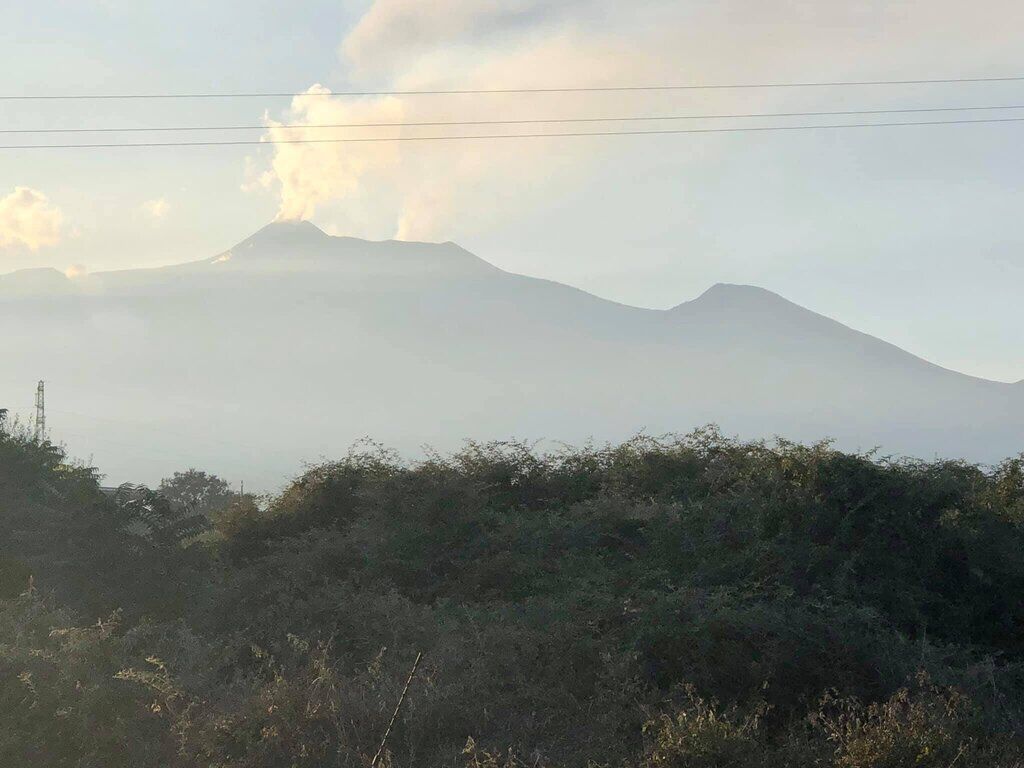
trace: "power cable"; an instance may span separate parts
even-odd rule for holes
[[[104,94],[46,94],[0,95],[0,100],[120,100],[143,99],[205,99],[228,98],[290,98],[300,96],[327,97],[410,96],[445,95],[530,94],[645,92],[734,89],[802,88],[818,87],[875,86],[1017,82],[1024,80],[1024,76],[1005,76],[886,80],[795,82],[783,83],[743,83],[620,86],[478,89],[389,90],[369,91],[279,92],[164,93]]]
[[[776,118],[894,114],[1015,110],[1024,109],[1024,104],[973,106],[823,111],[689,115],[660,115],[615,117],[555,118],[493,120],[355,123],[305,124],[197,126],[66,128],[24,129],[0,129],[0,134],[53,134],[221,131],[250,130],[372,128],[395,127],[438,127],[502,125],[667,121],[725,119]]]
[[[856,123],[813,125],[741,127],[634,131],[571,132],[551,133],[462,135],[379,137],[359,137],[324,139],[243,140],[221,141],[113,143],[0,145],[0,150],[77,149],[182,147],[281,145],[290,144],[318,144],[412,142],[515,139],[598,137],[761,132],[928,126],[1008,123],[1024,122],[1024,118],[990,118],[985,119],[871,123]]]

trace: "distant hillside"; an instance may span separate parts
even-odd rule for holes
[[[0,340],[0,399],[12,409],[28,409],[35,380],[47,379],[52,434],[120,480],[152,481],[186,465],[199,465],[255,485],[273,486],[305,460],[337,453],[366,434],[411,452],[426,443],[448,449],[467,436],[560,440],[618,440],[635,433],[685,432],[711,421],[744,438],[778,435],[805,440],[834,436],[842,447],[921,456],[961,456],[987,462],[1024,449],[1024,387],[982,380],[946,370],[757,288],[722,284],[668,311],[646,310],[610,302],[565,285],[504,272],[451,243],[372,242],[328,236],[309,223],[270,225],[223,254],[171,267],[67,277],[51,269],[0,275],[0,322],[7,331]]]

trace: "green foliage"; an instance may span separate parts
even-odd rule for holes
[[[10,600],[16,598],[32,585],[32,572],[30,567],[21,560],[10,554],[2,554],[0,558],[0,600]]]
[[[165,613],[179,609],[187,589],[187,581],[199,566],[199,552],[185,554],[182,547],[207,525],[204,519],[170,505],[164,498],[144,488],[124,487],[111,496],[101,490],[95,470],[66,462],[61,448],[48,443],[38,443],[23,435],[0,432],[0,579],[0,594],[12,598],[26,589],[30,577],[41,591],[53,593],[92,616],[102,615],[121,607],[133,615],[151,612]]]
[[[225,480],[216,476],[194,468],[181,472],[174,472],[172,477],[163,479],[156,491],[179,510],[192,515],[201,515],[210,518],[225,509],[234,499],[236,495]]]
[[[260,507],[257,497],[251,494],[239,494],[232,497],[230,501],[221,509],[212,514],[213,528],[222,540],[237,540],[246,529],[258,521],[264,515],[264,510]]]
[[[84,627],[74,626],[71,615],[32,593],[0,605],[0,766],[52,766],[84,768],[129,768],[159,764],[160,757],[173,748],[166,721],[151,705],[144,690],[116,678],[122,664],[135,655],[142,640],[138,631],[125,633],[117,614]]]
[[[0,470],[1,574],[10,574],[0,624],[5,670],[0,698],[11,711],[6,743],[23,750],[63,716],[56,706],[32,706],[20,676],[27,669],[46,695],[66,695],[62,672],[91,682],[79,711],[129,740],[152,733],[129,750],[142,766],[365,766],[379,743],[417,650],[426,656],[384,752],[391,766],[755,766],[1008,766],[1021,757],[1024,725],[1024,458],[987,469],[956,462],[911,463],[841,453],[829,447],[735,442],[706,429],[690,436],[541,454],[519,443],[470,444],[461,452],[408,465],[376,445],[361,446],[344,459],[312,468],[274,499],[234,498],[213,516],[214,534],[201,538],[205,516],[144,489],[124,488],[111,498],[100,492],[91,469],[69,467],[53,447],[0,436]],[[47,628],[91,627],[74,647],[61,646],[62,634],[25,634],[27,574],[64,606]],[[66,744],[82,739],[82,754],[103,753],[98,735],[70,729]],[[61,674],[31,668],[39,653],[55,659]],[[64,765],[42,752],[32,765]],[[92,622],[120,607],[117,621]]]

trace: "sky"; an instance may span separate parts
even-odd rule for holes
[[[273,219],[308,218],[330,233],[376,239],[453,240],[506,270],[558,280],[624,303],[664,309],[692,298],[716,282],[756,284],[952,369],[1002,381],[1024,380],[1024,232],[1021,227],[1024,123],[751,133],[265,146],[0,150],[0,272],[51,265],[72,274],[191,261],[224,251]],[[1024,76],[1020,37],[1024,7],[1012,0],[844,1],[725,0],[702,2],[587,0],[433,0],[180,2],[39,0],[0,7],[0,95],[219,92],[310,93],[296,98],[100,101],[0,101],[0,129],[250,125],[258,130],[159,134],[0,134],[0,143],[340,137],[538,131],[538,126],[294,129],[287,124],[500,120],[1024,105],[1024,82],[613,93],[329,98],[326,91],[532,88]],[[870,117],[625,123],[627,129],[861,122]],[[964,117],[1024,117],[1024,110],[998,110]]]

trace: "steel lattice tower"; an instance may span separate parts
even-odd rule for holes
[[[35,440],[42,443],[46,438],[45,396],[45,385],[44,381],[40,380],[37,386],[35,401]]]

